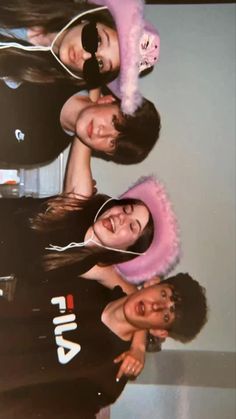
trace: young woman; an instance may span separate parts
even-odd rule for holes
[[[24,198],[16,201],[0,200],[1,222],[1,259],[0,276],[29,272],[37,267],[46,271],[51,271],[55,269],[63,269],[69,266],[76,270],[78,274],[82,274],[99,265],[112,265],[130,261],[138,256],[140,260],[138,282],[155,274],[165,274],[178,258],[179,254],[179,247],[178,230],[175,217],[163,187],[153,178],[142,179],[137,185],[131,188],[119,199],[110,198],[105,195],[93,195],[93,183],[90,165],[91,149],[78,141],[76,159],[70,158],[65,185],[65,195],[60,196],[46,200]]]
[[[24,167],[28,165],[45,164],[57,157],[70,143],[74,137],[76,142],[80,140],[92,148],[96,157],[114,161],[121,164],[135,164],[146,158],[158,139],[160,128],[160,117],[154,105],[149,101],[143,98],[141,106],[132,115],[124,115],[120,109],[120,102],[111,95],[102,96],[95,102],[90,99],[84,91],[78,93],[75,86],[69,85],[62,87],[55,83],[47,84],[23,83],[16,89],[9,88],[4,82],[0,80],[0,166]]]
[[[0,74],[10,86],[13,81],[50,82],[70,80],[83,87],[86,83],[89,88],[97,87],[116,79],[110,87],[122,100],[122,110],[126,113],[132,113],[141,104],[141,96],[138,90],[138,73],[154,65],[158,58],[159,52],[159,38],[158,34],[151,24],[145,21],[143,17],[143,0],[137,0],[94,0],[94,3],[83,1],[74,3],[70,0],[60,0],[42,4],[42,2],[13,0],[0,5],[0,24],[2,28],[1,35]],[[18,28],[23,28],[19,33]],[[120,72],[120,77],[116,78]]]

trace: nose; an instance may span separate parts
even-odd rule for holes
[[[161,302],[159,303],[153,303],[152,306],[152,310],[156,312],[161,311],[166,308],[166,303]]]
[[[118,221],[120,226],[124,225],[124,224],[126,220],[126,215],[122,212],[121,212],[117,214]]]
[[[156,312],[165,310],[166,309],[170,309],[170,307],[174,304],[169,300],[167,301],[161,301],[157,303],[155,301],[152,305],[152,306],[153,311],[157,311]]]
[[[83,60],[85,61],[92,57],[91,53],[86,51],[86,49],[85,51],[83,48],[82,53],[81,55]]]
[[[111,135],[111,131],[109,127],[108,127],[106,123],[101,122],[98,126],[97,135],[101,138],[109,138]]]

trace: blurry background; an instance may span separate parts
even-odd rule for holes
[[[99,160],[93,159],[93,171],[99,190],[115,196],[121,193],[140,176],[155,173],[167,187],[180,223],[183,255],[176,271],[188,272],[206,287],[210,307],[209,322],[196,340],[186,346],[174,342],[166,342],[161,353],[148,355],[145,370],[135,384],[129,384],[120,399],[111,409],[111,419],[127,418],[134,419],[150,418],[167,419],[235,419],[235,361],[236,345],[235,280],[236,276],[235,261],[236,224],[235,219],[235,122],[236,108],[235,104],[236,30],[236,4],[170,5],[147,5],[146,15],[157,27],[161,36],[161,48],[160,61],[152,73],[141,80],[143,94],[155,103],[162,117],[162,128],[160,140],[148,159],[144,163],[134,166],[119,166]],[[42,196],[60,192],[66,159],[61,156],[51,166],[38,170],[21,172],[21,192],[36,193]]]

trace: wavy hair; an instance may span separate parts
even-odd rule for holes
[[[167,278],[161,282],[170,285],[173,291],[173,296],[175,304],[175,319],[169,330],[169,336],[184,343],[190,341],[195,338],[207,321],[207,316],[208,310],[205,289],[187,273],[180,273],[175,276]]]

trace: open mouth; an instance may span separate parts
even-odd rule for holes
[[[143,316],[145,315],[145,306],[143,302],[141,300],[136,306],[136,311],[138,315]]]
[[[93,122],[92,119],[88,125],[87,130],[88,137],[91,138],[93,133]]]
[[[102,223],[104,227],[108,230],[112,232],[114,232],[115,228],[113,219],[109,217],[107,218],[102,219]]]

